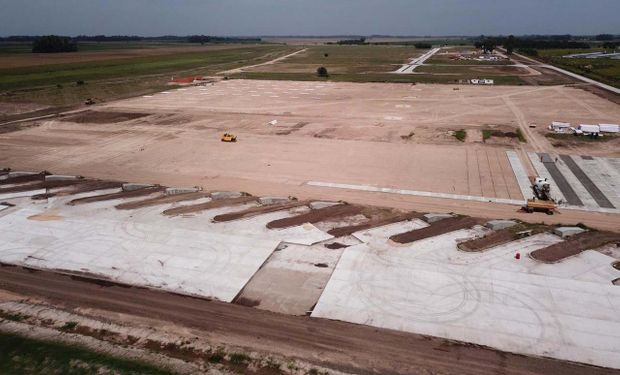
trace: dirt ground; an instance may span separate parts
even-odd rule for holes
[[[512,241],[515,239],[515,234],[513,230],[509,229],[504,229],[502,230],[495,231],[483,237],[459,243],[458,248],[464,251],[469,252],[475,252],[482,251],[486,249]]]
[[[232,304],[209,301],[150,290],[123,286],[105,286],[43,271],[29,271],[14,267],[0,267],[0,282],[9,300],[15,300],[14,292],[54,304],[71,312],[71,308],[104,320],[107,316],[125,321],[147,323],[153,328],[189,334],[197,338],[208,338],[209,342],[220,343],[302,360],[322,366],[351,373],[362,374],[502,374],[510,375],[557,374],[574,375],[587,373],[595,375],[617,373],[613,370],[542,358],[500,352],[484,347],[425,336],[323,319],[283,315]]]
[[[427,227],[398,234],[390,237],[392,241],[403,244],[409,243],[426,238],[437,236],[450,232],[471,227],[477,224],[481,224],[483,221],[475,218],[467,217],[456,217],[452,218],[447,218],[434,223]]]
[[[274,229],[284,228],[301,225],[308,223],[315,223],[330,218],[343,217],[349,215],[355,215],[362,212],[363,207],[353,205],[344,204],[313,210],[313,211],[292,217],[275,220],[267,224],[267,228]]]
[[[616,233],[602,232],[584,232],[570,237],[563,242],[541,249],[535,251],[530,254],[531,257],[539,261],[549,263],[554,263],[566,258],[576,255],[586,250],[600,247],[608,243],[615,243],[620,244],[620,235]]]
[[[505,152],[510,149],[553,153],[553,147],[544,136],[544,128],[553,120],[577,123],[619,122],[620,108],[584,90],[567,87],[485,87],[437,85],[377,84],[229,80],[210,85],[114,102],[89,108],[94,111],[151,114],[131,121],[101,124],[45,120],[37,127],[0,135],[0,159],[4,165],[29,170],[51,170],[97,178],[164,184],[170,186],[203,186],[209,190],[245,191],[257,195],[296,196],[301,199],[314,198],[393,207],[406,210],[454,212],[483,216],[552,222],[585,222],[603,228],[617,227],[618,220],[614,215],[571,211],[555,217],[520,214],[514,206],[498,204],[339,190],[306,186],[308,180],[509,199],[523,199]],[[493,137],[485,143],[473,134],[487,128],[510,130],[518,127],[525,131],[528,143]],[[598,143],[580,154],[620,157],[620,149]],[[446,132],[462,128],[473,136],[461,143]],[[236,144],[221,143],[220,136],[227,131],[235,133],[239,140]]]
[[[121,112],[110,112],[86,110],[74,115],[62,118],[61,121],[77,123],[84,123],[103,124],[124,122],[143,117],[148,116],[148,113],[135,113],[129,112],[125,113]]]

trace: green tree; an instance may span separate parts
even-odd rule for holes
[[[49,35],[36,38],[33,43],[32,52],[35,53],[54,53],[69,52],[73,52],[77,51],[77,43],[73,42],[70,38],[66,37],[62,37],[54,35]]]
[[[508,55],[509,53],[509,55],[513,53],[515,45],[515,39],[514,35],[509,35],[509,36],[505,42],[504,41],[504,46],[506,49]]]

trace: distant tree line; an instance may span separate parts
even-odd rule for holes
[[[92,36],[80,35],[76,37],[75,36],[74,40],[79,41],[105,42],[111,42],[134,41],[139,41],[145,39],[138,36],[126,36],[120,35],[112,36],[98,35]]]
[[[247,37],[222,37],[199,35],[193,35],[186,38],[189,43],[199,43],[203,44],[208,43],[259,43],[263,40],[261,38]]]
[[[340,40],[335,44],[342,45],[364,45],[369,43],[366,43],[366,38],[364,37],[362,37],[358,39],[350,39]]]
[[[33,53],[54,53],[69,52],[73,52],[77,51],[77,43],[69,37],[65,37],[52,35],[44,36],[38,38],[33,41],[32,50]]]
[[[70,38],[61,36],[61,38],[68,38],[72,41],[77,42],[121,42],[144,41],[163,41],[199,43],[258,43],[263,40],[258,37],[222,37],[198,35],[190,36],[180,36],[168,35],[152,37],[118,35],[114,36],[98,35],[90,36],[82,35]],[[0,37],[0,42],[33,42],[47,36],[9,36],[7,37]]]
[[[611,41],[617,39],[616,36],[615,36],[611,34],[598,34],[600,35],[596,35],[595,40],[600,41]]]
[[[497,37],[488,37],[482,36],[475,41],[476,48],[482,49],[486,52],[492,52],[497,46],[501,45],[506,49],[508,54],[511,54],[514,50],[518,50],[529,55],[536,56],[535,50],[544,49],[590,49],[590,44],[586,42],[567,39],[571,35],[551,36],[537,38],[532,36],[522,37],[516,37],[511,35],[507,37],[503,36]]]

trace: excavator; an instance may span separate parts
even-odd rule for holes
[[[532,189],[535,196],[531,199],[527,199],[526,205],[523,206],[523,210],[529,213],[532,213],[536,211],[543,212],[552,216],[557,206],[551,197],[551,188],[547,178],[536,177],[532,184]]]
[[[236,135],[229,133],[224,133],[221,138],[221,141],[224,142],[236,142],[237,140],[237,139]]]

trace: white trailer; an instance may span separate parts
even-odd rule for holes
[[[558,133],[563,133],[568,132],[571,128],[571,124],[569,123],[563,122],[553,121],[549,127],[549,129]]]
[[[599,124],[600,132],[615,133],[619,133],[620,131],[620,125],[616,124]]]
[[[585,134],[596,134],[600,133],[600,129],[599,125],[585,124],[580,124],[578,128],[578,130],[580,130]]]

